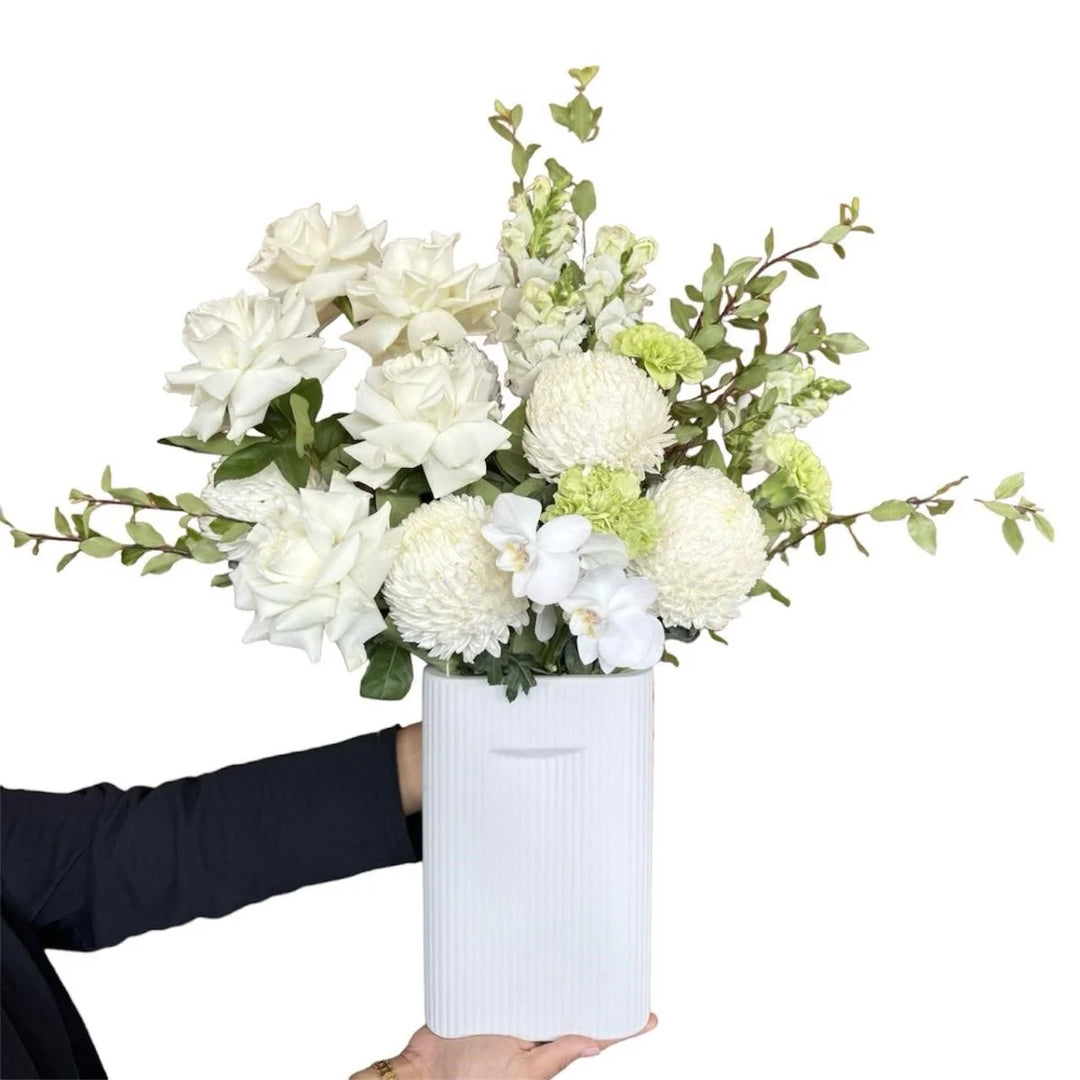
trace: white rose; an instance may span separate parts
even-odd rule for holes
[[[395,556],[399,533],[389,528],[389,504],[369,515],[371,497],[338,474],[334,474],[328,492],[304,489],[287,497],[287,510],[254,526],[245,539],[244,554],[232,575],[236,607],[256,613],[243,641],[269,640],[273,643],[304,649],[313,663],[321,657],[323,635],[337,645],[350,672],[366,662],[365,642],[386,627],[374,597],[381,588]]]
[[[429,346],[420,353],[391,358],[381,365],[369,368],[357,391],[356,411],[341,419],[344,428],[362,440],[347,451],[359,464],[348,476],[371,487],[383,487],[399,469],[422,467],[433,494],[438,498],[461,488],[486,474],[486,459],[494,450],[505,447],[510,433],[497,422],[499,413],[497,369],[479,348],[465,341],[449,351]]]
[[[387,226],[384,222],[368,230],[357,207],[332,214],[329,227],[322,216],[320,207],[318,203],[275,221],[268,226],[261,250],[247,268],[265,284],[272,293],[279,293],[299,284],[305,298],[317,304],[345,295],[349,284],[362,278],[368,266],[378,261]]]
[[[190,394],[195,413],[185,432],[206,441],[228,424],[228,439],[239,442],[250,428],[262,422],[272,399],[296,386],[304,378],[325,379],[343,359],[345,350],[324,348],[322,339],[316,336],[318,320],[314,306],[293,290],[279,297],[254,296],[241,293],[234,297],[205,303],[187,315],[183,333],[184,343],[197,361],[166,375],[166,390]]]

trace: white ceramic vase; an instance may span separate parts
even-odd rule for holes
[[[616,1039],[639,1031],[649,1014],[653,684],[651,672],[598,676],[546,677],[512,704],[483,678],[446,676],[430,666],[424,670],[423,836],[426,1020],[436,1034],[447,1037],[497,1033],[541,1042],[569,1033]]]

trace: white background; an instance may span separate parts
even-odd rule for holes
[[[886,497],[922,495],[965,471],[977,496],[1021,467],[1060,531],[1055,547],[1032,533],[1019,559],[1003,544],[997,519],[968,500],[943,519],[937,559],[916,550],[899,524],[866,527],[869,561],[837,537],[824,561],[807,551],[772,576],[796,601],[790,610],[756,599],[730,631],[730,649],[703,641],[658,675],[654,1035],[572,1068],[583,1077],[1071,1079],[1080,1074],[1079,736],[1072,698],[1076,603],[1075,326],[1077,221],[1072,151],[1076,86],[1063,5],[859,4],[652,6],[518,5],[204,4],[179,5],[21,5],[6,15],[0,81],[4,98],[2,507],[19,526],[44,529],[72,484],[93,489],[106,462],[117,481],[174,493],[202,486],[204,460],[154,444],[186,423],[185,399],[162,392],[162,372],[187,362],[178,335],[186,309],[256,283],[244,273],[268,220],[319,199],[327,210],[360,204],[369,222],[389,218],[391,236],[462,230],[462,259],[490,262],[510,182],[507,148],[485,124],[493,97],[526,105],[525,135],[597,184],[600,222],[619,222],[659,239],[657,310],[703,268],[714,239],[733,257],[756,252],[769,225],[789,247],[832,225],[838,202],[858,192],[876,236],[851,238],[847,262],[821,257],[822,281],[783,288],[778,322],[821,298],[830,328],[857,331],[873,348],[840,371],[856,385],[808,435],[832,472],[837,509],[863,509]],[[34,561],[27,551],[1,550],[4,783],[65,791],[91,782],[151,783],[417,719],[417,698],[396,706],[364,702],[334,655],[314,669],[300,652],[239,644],[246,618],[191,565],[158,579],[83,558],[57,578],[55,544]],[[308,890],[94,954],[54,957],[115,1080],[234,1076],[338,1078],[400,1048],[422,1018],[419,866]],[[605,107],[600,141],[583,148],[547,118],[546,102],[569,100],[568,66],[601,63],[592,99]],[[331,405],[347,406],[363,362],[354,349],[330,389]]]

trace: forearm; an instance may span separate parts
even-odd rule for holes
[[[407,816],[417,813],[421,808],[422,772],[422,746],[421,725],[419,723],[398,729],[396,747],[398,775],[403,813]]]

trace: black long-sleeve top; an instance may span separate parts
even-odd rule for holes
[[[244,906],[310,884],[342,878],[380,867],[415,861],[419,856],[418,817],[406,819],[402,810],[396,760],[396,727],[327,747],[280,756],[150,788],[122,790],[106,783],[68,794],[0,789],[0,1075],[6,1080],[99,1078],[106,1075],[84,1024],[46,956],[44,949],[95,950],[152,929],[176,926],[198,917],[220,917]]]

